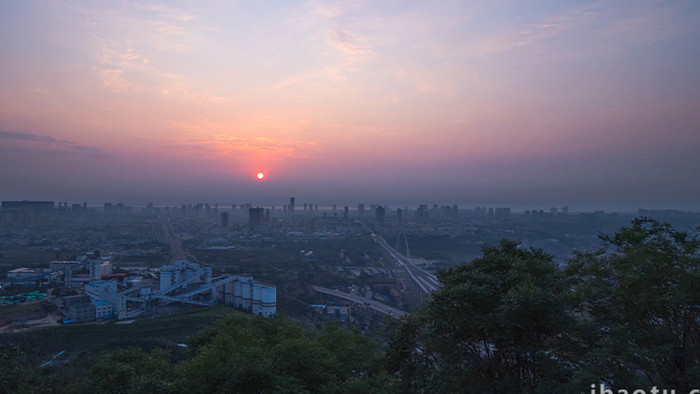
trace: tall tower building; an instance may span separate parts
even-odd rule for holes
[[[251,230],[255,228],[259,227],[263,225],[265,220],[265,210],[261,206],[256,208],[249,208],[249,220],[248,225]]]
[[[289,212],[293,214],[294,213],[295,203],[295,199],[294,197],[290,197]]]
[[[385,209],[383,206],[379,205],[379,207],[378,205],[375,212],[376,214],[376,219],[379,225],[382,226],[384,225],[385,219]]]
[[[223,228],[228,228],[229,226],[229,213],[227,212],[222,212],[221,217],[221,224]]]
[[[416,216],[418,221],[422,223],[426,222],[427,205],[425,204],[420,204],[416,212]]]

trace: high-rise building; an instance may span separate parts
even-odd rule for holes
[[[295,209],[295,199],[294,197],[290,197],[290,201],[289,208],[288,207],[289,212],[293,214]]]
[[[251,230],[258,227],[262,226],[264,224],[265,212],[264,208],[260,207],[255,208],[249,208],[249,218],[248,225]]]
[[[365,209],[365,205],[363,203],[359,203],[361,204],[358,204],[358,215],[363,217]]]
[[[228,212],[222,212],[221,217],[221,224],[223,228],[228,228],[229,226],[229,216]]]
[[[382,205],[377,206],[377,207],[375,211],[376,215],[376,219],[379,225],[383,227],[385,220],[385,209]]]
[[[403,209],[399,208],[397,210],[397,222],[400,224],[402,224]]]
[[[426,219],[427,209],[427,205],[425,204],[421,204],[417,209],[416,214],[417,220],[420,222],[424,222]]]
[[[346,222],[349,220],[349,210],[348,206],[344,206],[343,220]]]

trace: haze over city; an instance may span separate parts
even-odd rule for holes
[[[378,203],[445,202],[559,202],[573,206],[600,204],[700,209],[700,89],[700,3],[692,1],[531,2],[315,2],[86,2],[2,1],[0,11],[0,199],[42,199],[101,204],[105,201],[176,203],[187,201],[284,203],[289,196],[322,204],[373,201]]]

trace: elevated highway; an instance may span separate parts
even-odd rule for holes
[[[397,318],[398,318],[408,313],[406,312],[374,300],[370,300],[332,289],[316,286],[310,286],[316,291],[320,293],[341,298],[358,304],[363,305],[380,313]]]
[[[372,232],[371,236],[375,242],[379,245],[396,261],[398,265],[403,267],[407,272],[413,281],[417,284],[421,291],[427,294],[438,289],[440,285],[438,278],[434,275],[413,264],[410,260],[397,251],[387,243],[385,239],[379,235]]]

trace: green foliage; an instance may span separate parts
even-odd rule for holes
[[[164,349],[155,349],[148,353],[139,347],[128,347],[102,353],[94,362],[81,379],[71,382],[60,390],[67,392],[83,393],[88,392],[115,393],[167,393],[172,392],[172,382],[175,377],[171,368],[170,353]]]
[[[37,361],[30,361],[27,350],[17,346],[0,347],[0,392],[133,393],[174,393],[187,392],[200,393],[223,392],[241,393],[254,392],[299,393],[310,392],[339,393],[376,392],[394,392],[396,379],[383,370],[384,364],[375,344],[357,333],[350,333],[336,326],[331,326],[321,332],[306,331],[297,325],[283,319],[269,319],[237,313],[195,334],[189,342],[189,351],[186,357],[176,353],[182,349],[170,346],[171,352],[164,343],[160,346],[131,346],[108,349],[94,356],[84,352],[85,359],[73,359],[69,364],[57,367],[39,368]]]
[[[37,387],[35,390],[35,382],[40,376],[39,371],[28,363],[28,358],[26,348],[18,345],[9,345],[0,347],[0,392],[26,393],[37,392],[41,392]]]
[[[392,369],[398,372],[407,391],[426,392],[559,392],[572,372],[561,351],[562,340],[573,323],[565,297],[564,278],[553,262],[551,257],[540,250],[519,248],[517,242],[503,241],[498,247],[484,247],[484,257],[442,272],[440,276],[442,286],[418,312],[410,315],[403,320],[393,336],[388,357]]]
[[[594,254],[581,254],[571,261],[565,272],[569,275],[581,318],[579,337],[584,351],[581,370],[615,387],[639,387],[656,385],[687,391],[700,385],[700,240],[697,235],[673,230],[670,225],[647,219],[636,219],[629,228],[624,228],[614,235],[601,237],[607,244],[606,249]]]
[[[512,241],[504,241],[497,247],[485,247],[483,257],[443,272],[440,277],[443,285],[419,311],[404,318],[394,332],[388,356],[390,369],[399,373],[403,387],[407,391],[447,392],[452,391],[488,392],[584,392],[594,383],[604,382],[614,388],[649,387],[665,387],[687,392],[700,386],[700,239],[697,235],[674,230],[670,225],[647,219],[638,219],[612,236],[601,236],[607,247],[598,252],[577,255],[563,272],[555,267],[550,257],[537,250],[524,250]]]
[[[379,388],[391,389],[392,381],[380,368],[381,364],[374,344],[357,334],[350,334],[337,327],[331,327],[318,334],[307,332],[294,324],[283,320],[273,320],[256,317],[242,316],[229,319],[221,326],[203,332],[192,341],[194,355],[190,360],[177,366],[178,375],[184,377],[178,381],[177,391],[213,392],[367,392]]]

